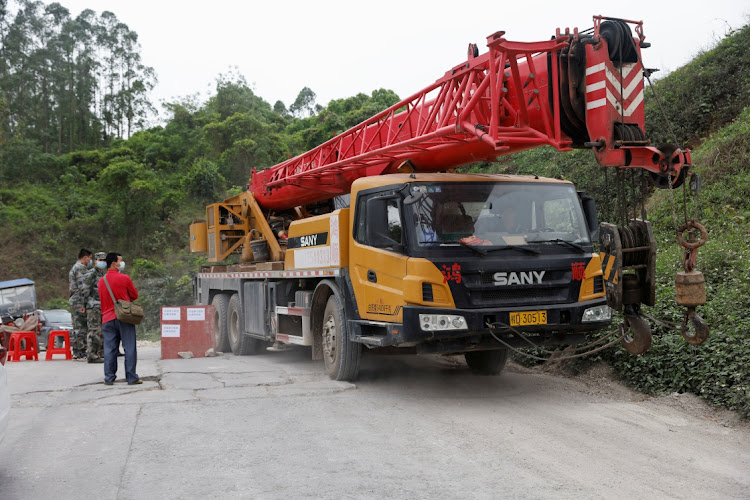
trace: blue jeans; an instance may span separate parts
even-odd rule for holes
[[[105,382],[114,382],[116,378],[117,366],[117,355],[120,342],[123,344],[126,381],[131,384],[137,381],[139,377],[136,373],[137,356],[136,343],[136,329],[134,325],[114,319],[103,324],[102,331],[104,342],[104,368]]]

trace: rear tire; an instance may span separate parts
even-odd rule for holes
[[[227,328],[229,344],[234,355],[246,355],[259,353],[263,346],[263,341],[244,334],[244,320],[238,294],[233,294],[229,300],[227,316]]]
[[[326,370],[331,379],[341,381],[352,381],[357,378],[360,366],[362,348],[361,344],[350,341],[348,333],[343,305],[336,295],[331,295],[328,300],[323,317],[322,336],[323,357]]]
[[[499,375],[505,367],[508,356],[508,349],[499,349],[501,350],[478,351],[468,352],[464,354],[465,359],[472,372],[477,375]]]
[[[227,352],[231,350],[227,332],[227,322],[228,304],[229,300],[227,296],[223,294],[218,294],[212,299],[212,304],[214,307],[215,330],[214,335],[215,347],[216,351],[223,352]]]

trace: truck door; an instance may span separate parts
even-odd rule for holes
[[[358,195],[353,226],[353,238],[350,251],[350,267],[352,283],[360,315],[364,319],[379,321],[401,321],[404,292],[403,288],[408,258],[404,252],[404,234],[401,217],[401,200],[392,190]]]

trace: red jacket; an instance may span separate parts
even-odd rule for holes
[[[115,270],[109,269],[105,276],[111,288],[116,300],[122,300],[133,301],[138,298],[138,293],[130,277]],[[101,305],[102,320],[102,324],[116,319],[114,308],[114,304],[103,278],[98,281],[98,286]]]

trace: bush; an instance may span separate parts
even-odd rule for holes
[[[63,309],[68,310],[70,306],[68,300],[60,297],[56,297],[45,302],[40,308],[45,310],[56,309]]]
[[[223,188],[225,181],[224,177],[220,174],[216,164],[206,159],[198,159],[189,169],[187,173],[181,182],[182,189],[187,192],[201,199],[215,201],[218,197]]]

